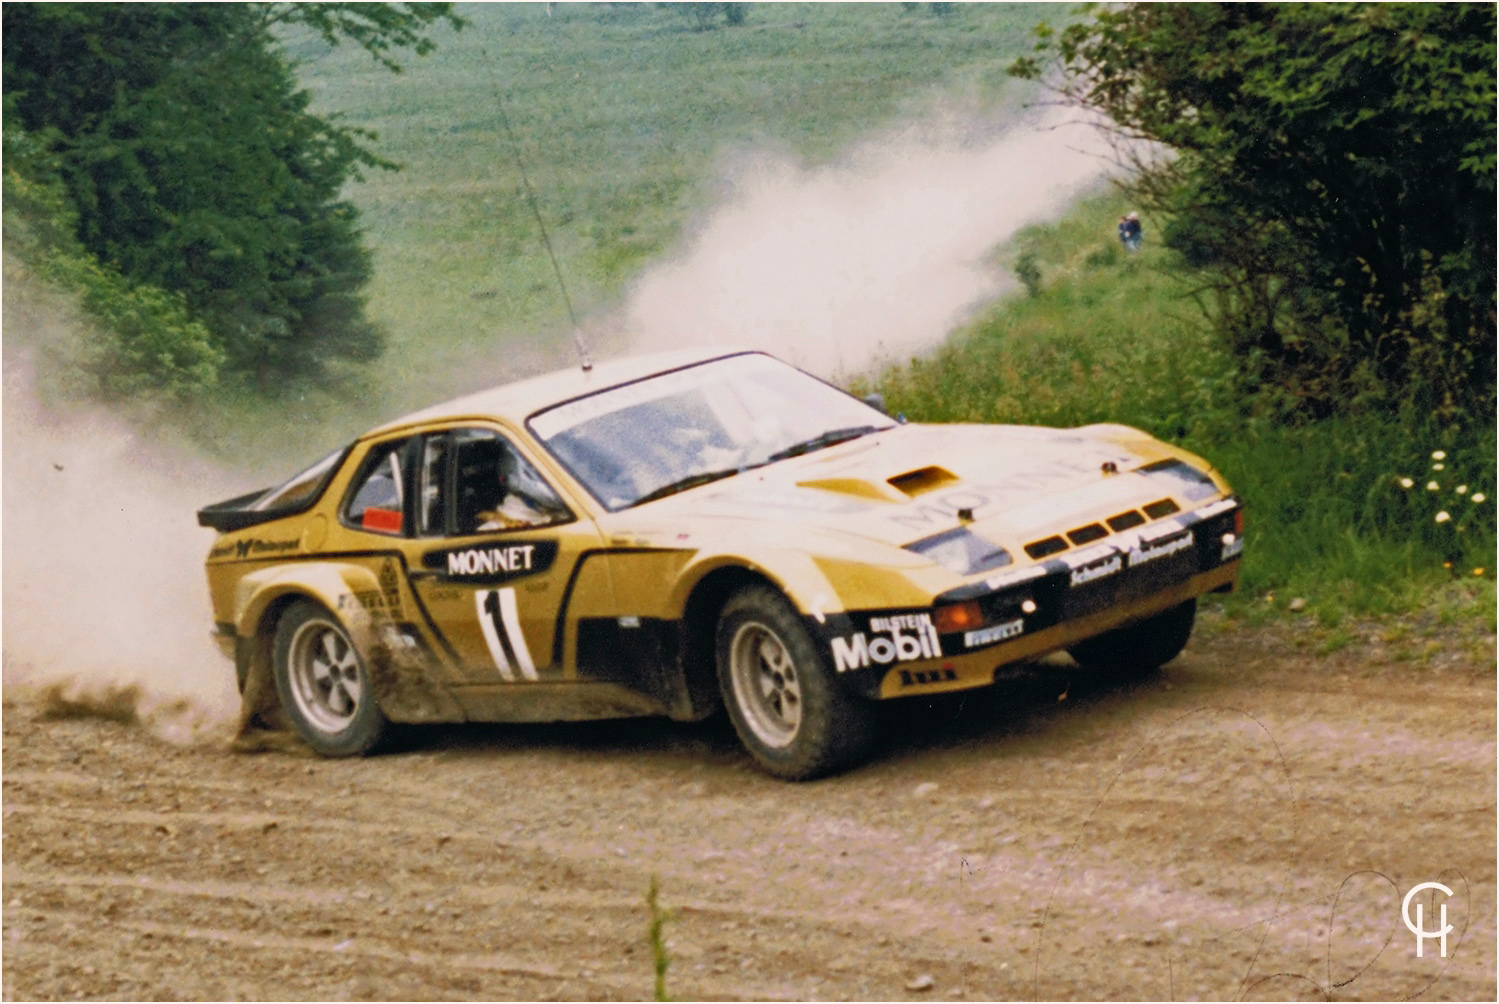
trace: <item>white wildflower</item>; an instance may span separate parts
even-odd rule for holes
[[[1471,495],[1471,502],[1476,503],[1481,503],[1486,500],[1486,496],[1482,492]]]
[[[1436,523],[1444,523],[1450,520],[1450,515],[1446,511],[1442,511],[1436,514],[1435,519]]]
[[[1445,459],[1446,457],[1445,451],[1439,450],[1433,452],[1431,456],[1433,460],[1440,461]]]
[[[1432,469],[1435,471],[1441,471],[1445,469],[1445,465],[1439,462],[1432,465]]]
[[[1414,483],[1412,479],[1407,477],[1403,477],[1398,480],[1402,488],[1407,489],[1411,488]]]
[[[1455,488],[1455,492],[1460,495],[1466,494],[1468,490],[1468,487],[1465,483],[1464,485],[1460,485]]]
[[[1429,481],[1426,486],[1426,490],[1431,491],[1436,491],[1440,488],[1439,484],[1435,481]]]

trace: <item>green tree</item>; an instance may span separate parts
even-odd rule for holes
[[[277,24],[301,23],[334,42],[347,37],[394,71],[393,48],[429,49],[422,29],[438,17],[451,17],[446,5],[234,4],[12,4],[3,7],[7,129],[42,138],[68,192],[77,240],[105,267],[134,283],[176,294],[209,330],[227,369],[269,387],[292,375],[317,377],[343,361],[371,359],[381,348],[380,332],[365,317],[361,290],[370,275],[370,256],[361,241],[356,210],[339,194],[364,167],[394,167],[366,147],[374,135],[308,113],[309,95],[301,89],[270,33]]]
[[[1495,7],[1487,4],[1127,4],[1101,8],[1057,34],[1043,30],[1037,54],[1011,67],[1019,75],[1054,79],[1065,100],[1106,114],[1125,140],[1144,140],[1170,148],[1171,157],[1125,146],[1137,170],[1131,188],[1144,205],[1173,219],[1163,236],[1201,279],[1217,319],[1254,380],[1276,384],[1313,413],[1333,410],[1364,393],[1388,402],[1399,398],[1448,417],[1493,402],[1495,358]]]

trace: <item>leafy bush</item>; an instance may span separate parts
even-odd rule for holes
[[[1253,390],[1264,385],[1305,415],[1325,416],[1350,405],[1412,405],[1448,425],[1493,410],[1495,369],[1495,7],[1475,4],[1126,4],[1094,7],[1091,18],[1042,37],[1036,48],[1054,59],[1064,98],[1105,113],[1125,133],[1171,147],[1173,158],[1140,155],[1129,187],[1141,203],[1173,218],[1165,236],[1205,292],[1201,303],[1236,355]],[[1039,77],[1046,71],[1036,57],[1026,57],[1011,67],[1020,76]]]
[[[156,396],[183,400],[216,385],[225,356],[208,327],[194,317],[184,296],[146,283],[132,281],[111,265],[101,263],[85,251],[74,235],[76,224],[71,202],[40,142],[23,130],[8,124],[5,130],[4,208],[6,246],[24,258],[38,278],[76,294],[83,309],[102,329],[68,363],[77,366],[95,394],[107,398]]]
[[[212,342],[225,369],[271,389],[290,377],[322,375],[339,360],[369,360],[381,350],[381,334],[364,316],[361,289],[371,274],[371,256],[362,246],[356,210],[338,195],[366,167],[394,168],[361,145],[371,134],[308,113],[310,99],[273,43],[272,25],[299,21],[331,42],[350,37],[392,70],[391,47],[431,48],[419,29],[434,18],[447,16],[447,5],[264,4],[62,4],[6,5],[3,38],[7,129],[20,128],[46,147],[50,173],[31,180],[61,183],[71,207],[46,214],[54,223],[67,219],[81,247],[96,263],[88,268],[67,252],[48,266],[56,279],[84,284],[90,310],[107,323],[119,323],[131,380],[172,380],[208,361],[200,349]],[[211,340],[173,320],[158,339],[146,336],[144,318],[166,312],[212,331]],[[162,343],[178,337],[199,360],[185,365]],[[18,175],[42,162],[34,157],[19,166]]]
[[[873,381],[891,410],[921,421],[1006,422],[1071,427],[1096,422],[1128,423],[1199,453],[1220,469],[1247,502],[1248,524],[1243,593],[1251,598],[1279,592],[1309,597],[1312,609],[1325,618],[1419,608],[1454,575],[1492,592],[1495,539],[1495,453],[1492,433],[1473,422],[1445,423],[1411,406],[1401,410],[1367,409],[1311,421],[1273,396],[1246,392],[1237,360],[1181,299],[1182,287],[1160,265],[1172,252],[1148,246],[1130,259],[1142,268],[1076,269],[1098,249],[1098,232],[1119,216],[1122,198],[1086,199],[1054,226],[1034,228],[1018,236],[1050,279],[1039,295],[1000,302],[930,356],[890,369]]]

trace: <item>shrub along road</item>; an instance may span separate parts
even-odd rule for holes
[[[252,755],[216,745],[169,747],[141,728],[98,717],[59,718],[41,695],[7,691],[4,720],[4,998],[641,998],[653,990],[646,887],[659,875],[671,959],[668,993],[690,998],[1180,998],[1495,999],[1495,680],[1491,648],[1461,638],[1424,665],[1385,663],[1373,648],[1316,658],[1264,629],[1204,633],[1161,675],[1130,684],[1082,679],[1062,664],[1026,672],[990,694],[891,716],[889,741],[871,766],[821,783],[788,786],[754,772],[722,723],[687,726],[651,721],[536,727],[469,726],[416,731],[396,753],[354,761],[320,761],[289,745]],[[1440,879],[1456,895],[1422,900],[1428,930],[1447,903],[1448,958],[1429,940],[1420,959],[1399,907],[1412,885]]]

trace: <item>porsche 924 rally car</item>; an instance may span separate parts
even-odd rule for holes
[[[991,685],[998,667],[1065,649],[1083,664],[1138,670],[1165,664],[1186,645],[1200,594],[1234,587],[1242,548],[1242,504],[1207,462],[1123,425],[1069,429],[909,424],[761,352],[678,352],[560,372],[465,397],[376,428],[276,487],[205,507],[198,520],[220,532],[206,560],[219,640],[234,660],[248,715],[284,717],[322,755],[362,754],[377,745],[390,722],[539,721],[653,715],[696,721],[725,706],[742,743],[765,770],[788,779],[807,779],[857,763],[872,743],[872,702]]]

